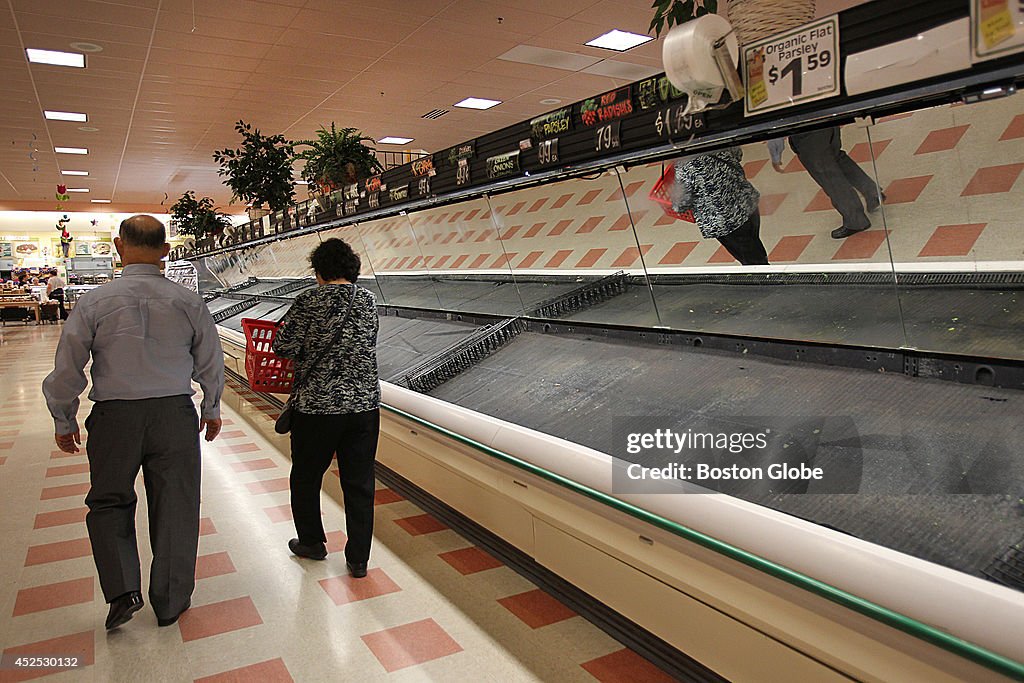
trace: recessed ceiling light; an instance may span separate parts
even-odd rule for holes
[[[73,42],[68,45],[79,52],[99,52],[103,51],[103,47],[94,43],[84,42]]]
[[[307,185],[309,184],[308,181],[302,180],[296,180],[295,183],[297,185]]]
[[[54,150],[57,153],[72,154],[76,154],[83,155],[88,154],[88,148],[66,147],[55,147]]]
[[[483,98],[469,97],[453,105],[453,106],[458,107],[485,110],[493,107],[501,103],[501,101],[494,100]]]
[[[107,199],[93,199],[92,198],[91,203],[100,203],[107,204],[111,203],[111,200]]]
[[[387,136],[378,140],[378,144],[406,144],[414,140],[412,138],[391,136]]]
[[[546,98],[539,101],[540,104],[547,105],[553,105],[560,104],[563,100],[556,98]]]
[[[56,120],[82,122],[86,122],[88,119],[87,114],[82,113],[46,110],[44,112],[45,118],[49,120]]]
[[[89,126],[81,126],[83,127],[78,127],[78,130],[84,132],[98,132],[99,130],[98,128]]]
[[[88,193],[90,190],[87,188],[67,188],[66,192],[71,193]]]
[[[28,48],[27,47],[26,51],[29,62],[43,64],[66,66],[81,68],[85,68],[85,58],[84,54]]]
[[[596,47],[618,51],[625,51],[654,39],[650,36],[637,34],[616,29],[612,30],[586,43],[586,45]]]
[[[75,176],[89,176],[89,171],[72,170],[61,170],[62,175]]]

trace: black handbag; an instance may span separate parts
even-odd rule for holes
[[[301,385],[297,372],[293,382],[292,392],[282,411],[275,422],[275,432],[283,435],[291,431],[294,412],[293,399]],[[353,285],[350,300],[345,314],[339,327],[331,341],[327,344],[307,367],[304,379],[310,375],[315,367],[332,347],[339,341],[351,312],[356,294],[356,286]]]

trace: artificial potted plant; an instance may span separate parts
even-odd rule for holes
[[[196,198],[194,191],[188,190],[170,207],[171,219],[176,222],[178,233],[193,238],[198,244],[208,237],[212,239],[222,234],[231,223],[230,219],[227,215],[217,211],[211,198],[207,197]]]
[[[361,132],[354,128],[337,129],[333,121],[328,129],[322,126],[316,131],[317,139],[294,142],[296,147],[304,146],[309,148],[294,155],[295,160],[305,160],[305,165],[302,171],[302,178],[308,182],[314,196],[328,195],[335,190],[380,172],[384,169],[376,156],[374,148],[362,143],[375,141],[371,138],[362,136]]]
[[[235,124],[235,129],[242,137],[242,146],[237,149],[228,148],[213,152],[213,158],[220,166],[218,173],[226,178],[223,182],[233,191],[233,198],[250,204],[250,219],[255,220],[269,211],[273,212],[282,211],[294,201],[294,185],[292,174],[293,144],[280,134],[269,136],[263,135],[259,130],[240,120]]]

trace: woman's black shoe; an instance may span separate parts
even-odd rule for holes
[[[356,563],[346,562],[347,567],[351,576],[354,578],[364,578],[367,574],[367,563]]]
[[[106,630],[111,630],[120,626],[131,620],[135,612],[139,611],[144,605],[140,592],[136,591],[132,591],[124,594],[116,598],[110,603],[110,607],[105,624]]]
[[[314,545],[307,545],[300,542],[299,539],[291,539],[288,543],[289,548],[294,555],[305,558],[315,560],[324,560],[328,554],[325,546],[322,542]]]

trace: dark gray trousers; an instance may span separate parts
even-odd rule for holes
[[[135,519],[137,499],[134,486],[141,467],[143,474],[149,513],[149,526],[153,558],[150,574],[149,600],[158,618],[169,618],[181,612],[187,605],[195,586],[195,568],[198,544],[201,470],[198,415],[189,396],[172,396],[163,398],[96,402],[86,422],[88,433],[87,450],[90,467],[91,489],[85,500],[89,510],[86,520],[94,558],[105,599],[108,603],[126,592],[141,591],[140,563],[137,545]]]
[[[790,145],[813,180],[821,187],[843,219],[843,226],[853,229],[870,227],[870,221],[858,196],[858,192],[866,198],[878,198],[878,188],[874,180],[842,149],[841,134],[838,126],[789,136]]]

